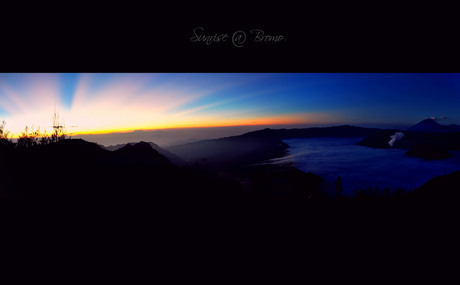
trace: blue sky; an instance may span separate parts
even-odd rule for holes
[[[251,125],[320,125],[343,124],[386,126],[403,125],[412,125],[427,117],[448,117],[439,122],[445,124],[460,124],[460,74],[417,74],[295,73],[244,73],[218,74],[194,73],[187,74],[175,73],[153,74],[148,73],[84,74],[26,74],[22,73],[10,74],[0,74],[0,120],[7,121],[7,128],[14,133],[22,131],[26,125],[48,129],[51,125],[51,118],[55,107],[71,133],[97,133],[149,129]]]

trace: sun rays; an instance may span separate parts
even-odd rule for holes
[[[69,74],[1,74],[0,79],[0,108],[11,132],[16,135],[27,126],[39,127],[43,130],[51,130],[51,118],[55,107],[71,134],[81,134],[118,132],[142,129],[174,128],[183,127],[207,127],[264,124],[298,123],[306,118],[298,115],[286,114],[269,114],[264,111],[264,106],[257,106],[252,102],[253,98],[266,95],[268,91],[244,91],[241,87],[272,75],[204,74],[78,74],[70,78]]]

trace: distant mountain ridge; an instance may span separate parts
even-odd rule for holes
[[[233,136],[172,146],[166,149],[176,154],[184,159],[190,164],[198,164],[213,168],[214,167],[238,167],[285,155],[289,146],[281,140],[293,138],[328,137],[365,137],[380,131],[382,129],[356,127],[347,125],[339,126],[319,128],[285,129],[272,129],[268,128],[261,130],[249,132],[238,136]]]
[[[442,125],[437,122],[433,119],[432,118],[428,118],[423,120],[415,125],[407,129],[407,131],[420,132],[442,133],[447,132],[460,132],[460,126],[458,125],[453,124],[447,125]]]
[[[172,163],[177,166],[185,166],[185,162],[183,159],[176,155],[162,148],[156,144],[152,142],[148,142],[146,143],[150,145],[150,147],[165,157]],[[115,151],[127,146],[127,145],[131,145],[132,146],[138,144],[134,142],[129,142],[131,143],[112,145],[107,147],[103,146],[100,146],[107,150],[111,151]]]
[[[268,128],[243,134],[242,137],[266,137],[280,139],[302,138],[315,137],[363,137],[368,136],[377,132],[382,129],[376,128],[366,128],[347,125],[340,125],[342,126],[325,127],[299,128],[289,129],[272,129]]]

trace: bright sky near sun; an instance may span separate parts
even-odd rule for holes
[[[460,123],[460,74],[365,74],[259,73],[218,73],[214,74],[196,73],[144,73],[86,74],[23,73],[7,74],[0,74],[0,121],[6,121],[6,128],[17,135],[26,125],[51,130],[53,111],[57,110],[68,131],[73,134],[98,133],[149,129],[250,125],[301,124],[413,124],[427,117],[447,117],[450,123]]]

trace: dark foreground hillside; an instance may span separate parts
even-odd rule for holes
[[[112,152],[103,149],[96,144],[77,139],[72,139],[50,144],[21,149],[11,148],[2,150],[2,160],[1,171],[4,178],[1,187],[3,192],[9,197],[58,198],[81,198],[85,199],[119,197],[150,197],[173,196],[179,193],[184,194],[192,193],[192,189],[201,189],[194,194],[198,195],[215,188],[225,188],[225,184],[219,184],[218,180],[206,179],[200,179],[190,171],[172,165],[167,158],[161,155],[148,144],[143,142],[127,146]]]
[[[458,201],[457,189],[460,183],[457,173],[435,178],[419,188],[397,196],[373,191],[361,192],[359,196],[340,199],[329,199],[320,189],[321,178],[312,173],[305,173],[292,166],[258,165],[249,165],[257,156],[246,158],[233,157],[236,163],[229,169],[208,166],[178,167],[157,151],[148,143],[142,142],[126,145],[114,151],[109,151],[96,144],[77,139],[69,139],[49,144],[23,148],[8,145],[0,147],[0,171],[2,179],[0,185],[0,193],[2,197],[17,197],[39,199],[65,199],[90,201],[96,199],[136,199],[140,201],[158,202],[170,205],[180,201],[188,205],[216,205],[220,203],[227,205],[243,202],[257,203],[268,202],[280,205],[285,202],[297,204],[302,208],[314,201],[321,201],[352,209],[361,204],[384,204],[392,201],[403,202],[414,201],[426,206],[436,200],[437,205]],[[244,151],[262,145],[262,141],[244,138],[236,141],[234,147],[249,143]],[[279,146],[279,140],[268,140],[266,148],[284,150],[286,146]],[[223,156],[222,164],[233,156]]]
[[[42,256],[50,256],[50,248],[56,247],[61,254],[54,259],[64,268],[53,267],[53,271],[66,272],[69,276],[82,276],[81,263],[90,266],[106,280],[111,277],[120,280],[114,270],[124,273],[126,281],[156,277],[162,273],[174,281],[178,271],[188,279],[206,266],[204,276],[211,270],[225,277],[235,275],[233,266],[245,266],[253,271],[256,266],[262,267],[261,274],[266,274],[267,268],[277,270],[282,266],[301,271],[316,269],[301,263],[306,261],[326,271],[322,276],[330,276],[331,264],[341,267],[348,264],[352,273],[372,272],[372,278],[381,278],[397,268],[407,269],[414,259],[432,270],[432,258],[429,251],[448,252],[452,233],[456,228],[459,177],[458,172],[430,180],[420,189],[416,199],[394,201],[375,199],[323,199],[318,189],[319,177],[289,167],[247,166],[228,172],[206,169],[176,167],[147,144],[142,142],[113,151],[104,150],[95,144],[80,140],[67,140],[26,149],[0,149],[1,190],[9,197],[31,198],[15,210],[26,217],[14,224],[21,228],[33,224],[33,230],[21,235],[21,248],[28,249],[33,242],[45,252],[38,255],[34,265],[43,263]],[[11,220],[15,213],[3,216],[3,220]],[[62,255],[79,265],[74,267]],[[78,273],[68,273],[70,267]],[[417,266],[415,274],[422,268]]]
[[[432,179],[411,196],[417,198],[392,201],[385,199],[323,199],[317,187],[320,177],[288,167],[260,166],[244,166],[229,172],[204,168],[181,168],[173,165],[147,143],[130,144],[115,151],[108,151],[95,144],[80,140],[66,140],[56,143],[24,149],[0,147],[0,190],[8,197],[26,197],[29,202],[14,208],[6,215],[2,215],[4,221],[14,221],[15,228],[4,233],[16,233],[20,246],[13,247],[14,255],[31,262],[34,268],[44,264],[46,277],[63,274],[65,278],[93,278],[98,275],[100,280],[133,281],[157,281],[161,277],[174,281],[184,278],[198,280],[237,277],[239,282],[246,279],[237,275],[251,271],[259,281],[260,275],[273,280],[272,273],[285,268],[288,274],[280,274],[280,284],[297,272],[308,281],[318,272],[323,282],[338,276],[340,282],[347,280],[344,276],[361,277],[363,284],[383,279],[414,281],[414,277],[425,277],[422,272],[433,272],[433,263],[451,272],[455,272],[450,258],[445,257],[458,242],[454,235],[457,226],[459,172]],[[45,257],[55,261],[51,268]],[[28,255],[18,255],[19,249],[23,249]],[[401,273],[408,275],[407,279],[401,279]],[[28,229],[24,234],[19,229]]]
[[[42,199],[80,199],[87,200],[98,199],[125,198],[168,203],[178,201],[202,204],[221,202],[229,204],[233,201],[276,200],[280,199],[301,200],[319,198],[318,182],[320,178],[312,174],[307,174],[292,167],[277,168],[258,166],[243,168],[238,172],[227,172],[205,168],[188,168],[175,166],[148,143],[142,142],[127,145],[114,151],[109,151],[96,144],[79,139],[69,139],[46,145],[38,145],[26,148],[18,148],[11,145],[0,149],[1,160],[0,169],[3,179],[0,189],[3,196]]]
[[[443,202],[458,203],[460,200],[460,171],[456,171],[442,176],[437,176],[431,179],[424,184],[419,188],[414,191],[415,197],[416,199],[434,202]]]

